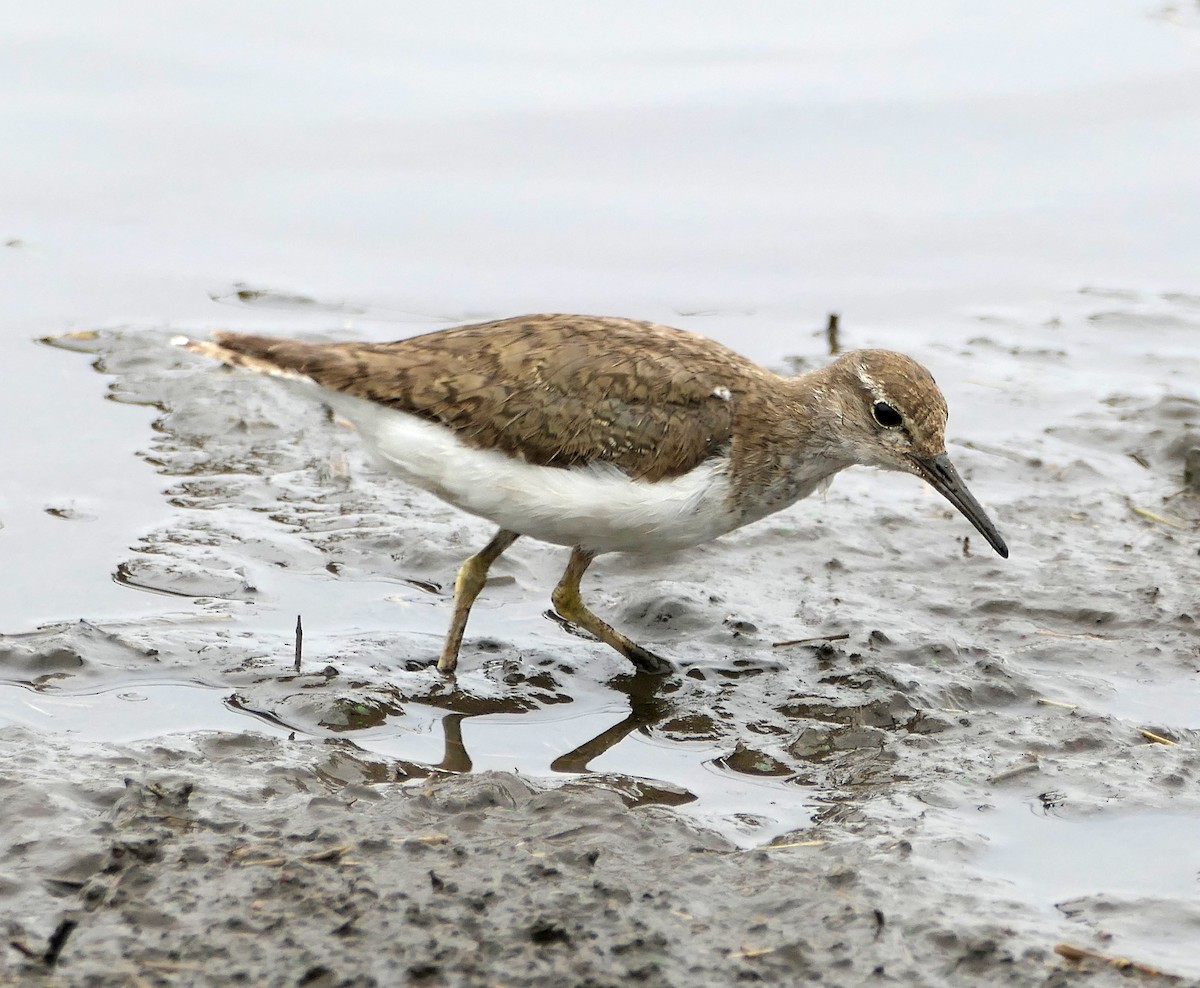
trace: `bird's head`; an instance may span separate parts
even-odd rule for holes
[[[931,374],[923,366],[903,354],[884,350],[857,350],[845,354],[827,369],[838,385],[830,393],[838,395],[838,434],[846,454],[859,464],[912,473],[928,482],[964,515],[1002,557],[1008,557],[1008,548],[987,514],[971,494],[944,450],[947,404]]]

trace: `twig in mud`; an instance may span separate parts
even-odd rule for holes
[[[348,844],[308,854],[303,856],[302,860],[309,863],[333,862],[339,860],[344,854],[350,850],[351,846]]]
[[[30,960],[41,960],[42,954],[38,952],[19,940],[11,939],[9,942],[9,946]]]
[[[1073,710],[1077,709],[1078,705],[1062,701],[1058,701],[1042,697],[1039,697],[1036,702],[1039,705],[1051,706],[1064,709]]]
[[[250,858],[244,859],[240,862],[243,866],[259,866],[276,867],[286,865],[289,861],[284,857],[278,857]]]
[[[1175,981],[1183,980],[1177,975],[1171,974],[1151,966],[1135,962],[1130,959],[1104,954],[1100,952],[1064,943],[1058,943],[1054,949],[1055,953],[1071,961],[1077,961],[1090,960],[1109,965],[1123,971],[1130,970],[1149,975],[1162,977]]]
[[[291,859],[285,856],[276,855],[272,856],[264,855],[261,849],[252,847],[242,847],[234,850],[231,855],[241,866],[255,866],[278,867],[293,863],[296,859]],[[351,845],[346,844],[302,855],[298,860],[304,863],[315,863],[338,862],[351,849]]]
[[[839,315],[836,313],[829,313],[826,333],[830,356],[836,356],[841,352],[841,348],[839,338]]]
[[[774,642],[771,647],[775,648],[799,645],[807,645],[823,643],[829,643],[846,640],[851,636],[847,633],[834,635],[820,636],[811,638]]]
[[[298,675],[301,670],[303,633],[301,617],[298,613],[297,617],[295,633],[295,649],[294,670]]]
[[[30,960],[40,961],[48,967],[55,967],[59,959],[69,937],[78,925],[78,921],[74,919],[63,918],[49,938],[46,950],[40,953],[17,940],[10,940],[9,945]]]
[[[1040,636],[1075,639],[1081,639],[1101,641],[1108,641],[1110,637],[1086,633],[1070,633],[1060,632],[1048,629],[1035,629],[1035,634]]]
[[[64,918],[58,925],[49,938],[47,950],[43,956],[43,961],[47,966],[52,967],[56,965],[69,937],[78,925],[78,921],[70,918]]]
[[[1179,745],[1178,741],[1168,738],[1144,728],[1139,728],[1139,731],[1145,738],[1153,743],[1170,746]]]
[[[1023,763],[1007,770],[996,774],[990,777],[989,782],[993,784],[1012,779],[1036,770],[1040,768],[1040,763],[1036,760]]]
[[[754,948],[743,946],[741,950],[731,952],[728,956],[732,959],[752,959],[768,955],[775,952],[776,948],[772,947],[768,948]]]
[[[1157,523],[1178,529],[1187,529],[1189,526],[1180,521],[1166,517],[1150,510],[1137,505],[1127,498],[1127,503],[1134,514]]]
[[[755,850],[767,851],[787,848],[823,846],[829,843],[827,840],[819,839],[812,839],[810,840],[772,844],[765,845],[752,849]]]
[[[941,708],[942,712],[953,713],[961,713],[966,712],[966,708],[957,701],[949,689],[943,688],[942,693],[945,706]]]

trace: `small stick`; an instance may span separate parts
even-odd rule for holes
[[[37,951],[20,941],[15,939],[9,940],[9,946],[16,950],[28,959],[33,960],[41,960],[43,955],[38,953]]]
[[[1131,501],[1127,499],[1130,508],[1136,515],[1154,522],[1178,529],[1185,529],[1189,526],[1181,522],[1156,513],[1148,509],[1138,506]]]
[[[1040,767],[1038,761],[1035,760],[1023,763],[1007,770],[993,775],[989,780],[990,783],[996,783],[1012,779],[1036,770]]]
[[[1035,629],[1035,634],[1040,636],[1070,639],[1079,639],[1101,641],[1109,641],[1109,637],[1087,633],[1069,633],[1059,632],[1048,629]]]
[[[766,851],[789,848],[802,847],[811,847],[822,846],[830,842],[826,840],[818,839],[812,839],[808,840],[764,845],[752,850],[762,850]]]
[[[54,967],[57,963],[69,937],[78,925],[78,921],[70,918],[61,920],[54,932],[50,936],[47,949],[42,959],[48,967]]]
[[[1160,735],[1144,728],[1140,728],[1139,731],[1145,738],[1154,743],[1171,746],[1172,745],[1178,745],[1178,741]]]
[[[774,947],[758,948],[754,948],[743,946],[741,950],[730,953],[728,956],[734,959],[753,959],[771,954],[778,949]]]
[[[63,918],[49,938],[47,949],[40,954],[23,943],[14,939],[9,941],[9,945],[30,960],[39,960],[48,967],[55,967],[69,937],[78,925],[78,921],[70,918]]]
[[[772,643],[772,647],[775,648],[799,645],[805,645],[846,640],[851,636],[847,633],[803,639],[781,641]]]
[[[1077,709],[1078,705],[1062,701],[1054,700],[1040,696],[1036,701],[1038,705],[1051,706],[1071,710]]]
[[[294,669],[297,674],[300,673],[301,667],[302,652],[303,632],[301,620],[301,616],[297,615],[295,634],[295,654]]]
[[[320,851],[316,851],[305,855],[302,860],[309,863],[336,862],[351,849],[351,845],[347,844]]]
[[[1174,981],[1182,980],[1176,975],[1170,974],[1152,966],[1141,964],[1128,959],[1104,954],[1100,952],[1064,943],[1058,943],[1054,949],[1055,953],[1071,961],[1091,960],[1110,965],[1120,970],[1133,970],[1143,974],[1165,977]]]
[[[839,339],[839,315],[836,313],[829,313],[826,333],[830,356],[837,356],[841,351]]]

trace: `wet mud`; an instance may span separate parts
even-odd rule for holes
[[[8,836],[0,888],[8,947],[0,977],[20,983],[503,984],[1126,984],[1132,975],[1096,959],[1074,963],[1054,952],[1062,942],[1155,966],[1184,985],[1200,977],[1199,857],[1189,836],[1200,811],[1200,671],[1197,455],[1200,310],[1192,297],[1091,290],[1067,296],[1043,318],[983,315],[956,337],[865,338],[843,324],[841,344],[903,347],[933,368],[951,403],[951,454],[1013,548],[1007,562],[973,541],[965,521],[913,479],[858,470],[840,476],[829,493],[710,545],[660,560],[602,557],[583,587],[597,611],[677,665],[666,679],[636,674],[612,650],[562,629],[545,611],[566,553],[522,540],[497,563],[469,627],[456,680],[433,671],[456,565],[489,537],[489,528],[377,472],[342,422],[257,378],[224,372],[169,345],[168,329],[108,329],[54,342],[93,361],[114,400],[156,410],[140,456],[157,471],[170,515],[110,562],[113,581],[159,604],[152,617],[86,614],[0,636],[0,826]],[[45,508],[86,535],[87,516],[63,500]],[[299,671],[293,654],[296,614],[305,630]]]

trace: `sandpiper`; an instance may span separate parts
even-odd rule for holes
[[[452,328],[389,343],[321,343],[221,332],[210,341],[177,340],[190,350],[286,381],[326,404],[357,427],[368,446],[399,477],[499,526],[490,543],[462,564],[455,581],[453,618],[437,666],[447,674],[455,669],[470,609],[493,562],[522,535],[571,548],[568,564],[551,597],[558,615],[616,649],[641,669],[661,673],[665,662],[593,614],[580,597],[580,580],[596,555],[607,552],[656,553],[699,545],[786,507],[816,490],[843,468],[858,464],[911,473],[926,480],[965,516],[1001,556],[1008,557],[1006,544],[945,453],[946,402],[929,371],[902,353],[873,349],[848,352],[827,366],[792,378],[777,375],[718,343],[684,330],[623,318],[541,314]]]

